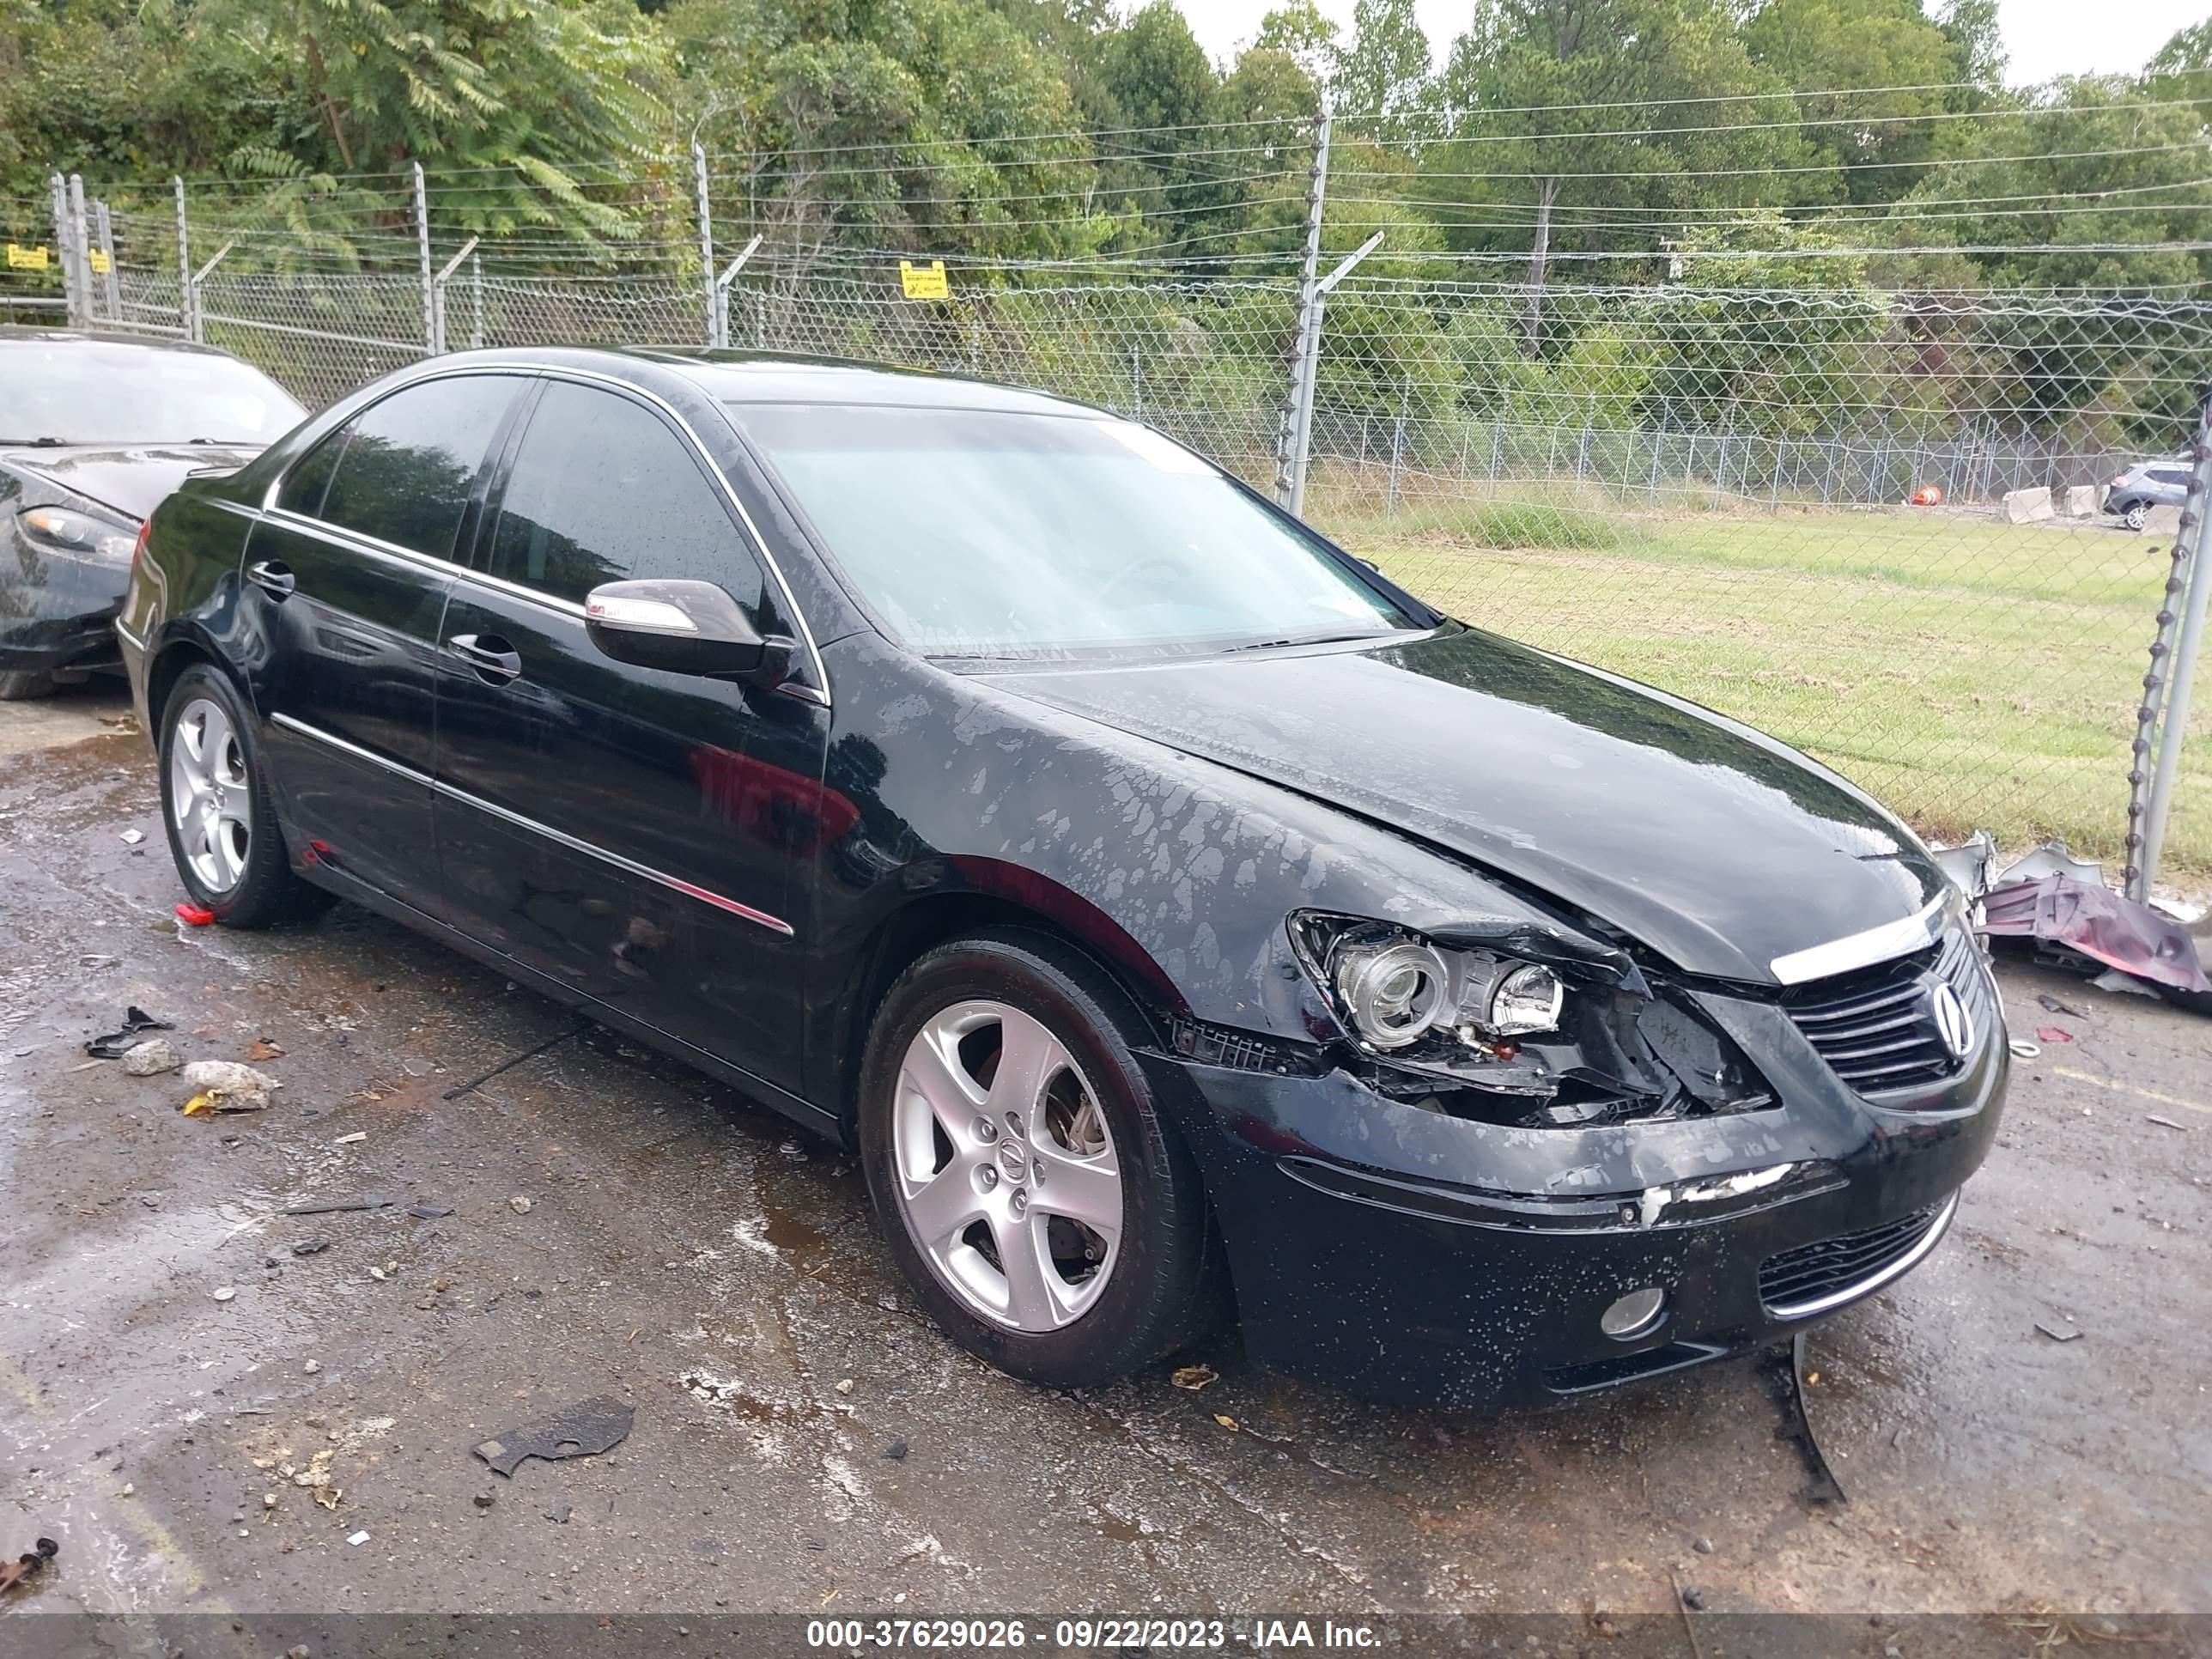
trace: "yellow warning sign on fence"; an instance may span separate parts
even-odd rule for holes
[[[46,270],[49,265],[49,250],[43,246],[26,246],[9,242],[6,249],[6,264],[9,269]]]
[[[904,297],[913,300],[944,300],[949,298],[949,286],[944,263],[940,260],[933,261],[927,268],[917,268],[911,261],[901,259],[900,270]]]
[[[96,274],[106,275],[111,268],[112,262],[108,254],[101,249],[95,248],[89,250],[89,260],[92,269]]]

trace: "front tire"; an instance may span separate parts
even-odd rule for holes
[[[258,750],[252,736],[252,717],[230,681],[211,666],[198,663],[180,675],[161,710],[160,756],[163,819],[176,868],[192,899],[227,927],[256,929],[316,908],[323,896],[290,869]]]
[[[957,940],[924,955],[895,983],[874,1018],[862,1071],[857,1128],[862,1165],[889,1247],[910,1285],[939,1325],[961,1346],[1011,1374],[1048,1387],[1084,1389],[1113,1382],[1200,1334],[1222,1306],[1202,1183],[1188,1152],[1164,1125],[1130,1048],[1147,1038],[1126,996],[1084,958],[1045,937],[1010,932]]]
[[[2123,521],[2130,531],[2140,532],[2144,529],[2148,520],[2148,504],[2142,501],[2134,501],[2127,505],[2123,512]]]

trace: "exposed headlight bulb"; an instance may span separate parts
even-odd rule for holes
[[[1377,1048],[1395,1049],[1414,1042],[1451,1012],[1447,966],[1437,951],[1425,944],[1402,939],[1382,945],[1353,945],[1340,951],[1334,972],[1336,988],[1360,1036]]]
[[[1502,976],[1492,989],[1486,1023],[1491,1030],[1504,1036],[1555,1030],[1564,1005],[1565,986],[1547,966],[1523,965]]]

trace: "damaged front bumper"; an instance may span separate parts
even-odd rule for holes
[[[1959,1188],[1984,1157],[2000,1115],[2008,1060],[2002,1026],[1990,1020],[1955,1075],[1901,1108],[1866,1099],[1843,1083],[1777,1002],[1697,992],[1695,1000],[1771,1086],[1774,1104],[1751,1110],[1560,1127],[1523,1127],[1447,1114],[1382,1093],[1344,1068],[1300,1076],[1273,1065],[1267,1051],[1141,1054],[1157,1097],[1181,1120],[1219,1212],[1249,1348],[1265,1364],[1394,1403],[1461,1407],[1553,1404],[1762,1346],[1892,1282],[1932,1252],[1951,1218]],[[1654,1288],[1664,1293],[1657,1317],[1615,1338],[1601,1322],[1622,1299]]]
[[[56,559],[40,561],[33,578],[20,570],[0,570],[0,672],[75,672],[115,669],[120,665],[113,629],[129,579],[128,568]]]

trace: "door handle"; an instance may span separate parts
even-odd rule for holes
[[[469,664],[480,678],[489,684],[505,684],[519,678],[522,671],[521,658],[505,640],[496,635],[484,636],[468,634],[452,637],[447,642],[448,647]]]
[[[246,573],[248,579],[265,591],[273,599],[281,600],[291,595],[295,590],[295,580],[289,567],[281,562],[264,560],[251,565]]]

